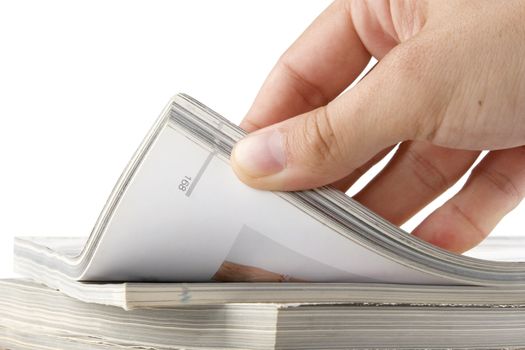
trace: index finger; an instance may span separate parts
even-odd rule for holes
[[[304,113],[326,104],[342,92],[360,73],[366,66],[371,56],[362,43],[355,29],[350,11],[349,1],[336,1],[329,6],[306,30],[286,52],[282,55],[264,83],[247,115],[241,123],[241,127],[250,132],[281,121],[296,115]]]

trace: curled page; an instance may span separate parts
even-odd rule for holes
[[[133,281],[194,282],[217,281],[346,282],[374,282],[428,284],[465,284],[519,286],[525,285],[525,268],[523,263],[491,262],[452,254],[421,241],[379,217],[340,192],[328,187],[307,191],[282,193],[254,190],[238,180],[229,165],[230,148],[245,134],[242,130],[200,103],[185,95],[178,95],[170,103],[157,121],[118,182],[89,237],[80,252],[59,240],[44,240],[18,239],[15,248],[17,269],[24,274],[43,269],[57,272],[64,279],[87,281]]]

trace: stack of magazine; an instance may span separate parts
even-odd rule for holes
[[[246,134],[227,120],[187,95],[178,95],[172,99],[137,151],[117,183],[88,238],[48,237],[20,237],[15,240],[15,268],[25,279],[0,280],[0,349],[338,349],[361,348],[525,348],[525,263],[483,260],[449,253],[419,240],[366,209],[341,192],[329,187],[297,192],[268,192],[251,189],[239,181],[228,165],[232,146]]]

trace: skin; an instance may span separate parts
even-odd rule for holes
[[[348,189],[362,174],[399,144],[389,164],[354,198],[396,225],[401,225],[456,182],[472,165],[484,149],[490,151],[472,171],[466,184],[456,195],[430,215],[412,233],[431,243],[454,252],[466,251],[481,242],[504,216],[519,204],[525,194],[525,1],[362,1],[340,0],[330,5],[280,58],[265,82],[241,126],[251,133],[236,145],[232,154],[232,166],[239,178],[252,187],[269,190],[301,190],[331,184],[342,190]],[[345,90],[363,70],[373,55],[379,61],[371,72],[352,89]]]

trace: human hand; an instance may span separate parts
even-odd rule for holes
[[[412,234],[455,253],[466,251],[483,240],[505,214],[518,205],[525,192],[525,1],[353,1],[341,0],[330,5],[282,56],[266,80],[241,126],[252,133],[236,145],[232,154],[232,166],[241,180],[256,188],[276,190],[299,190],[331,184],[345,191],[367,170],[381,159],[399,142],[399,147],[389,164],[354,198],[396,225],[401,225],[457,181],[473,164],[482,150],[491,150],[471,173],[465,186],[452,198],[423,221]],[[379,61],[375,68],[353,88],[341,94],[366,66],[372,55]]]

